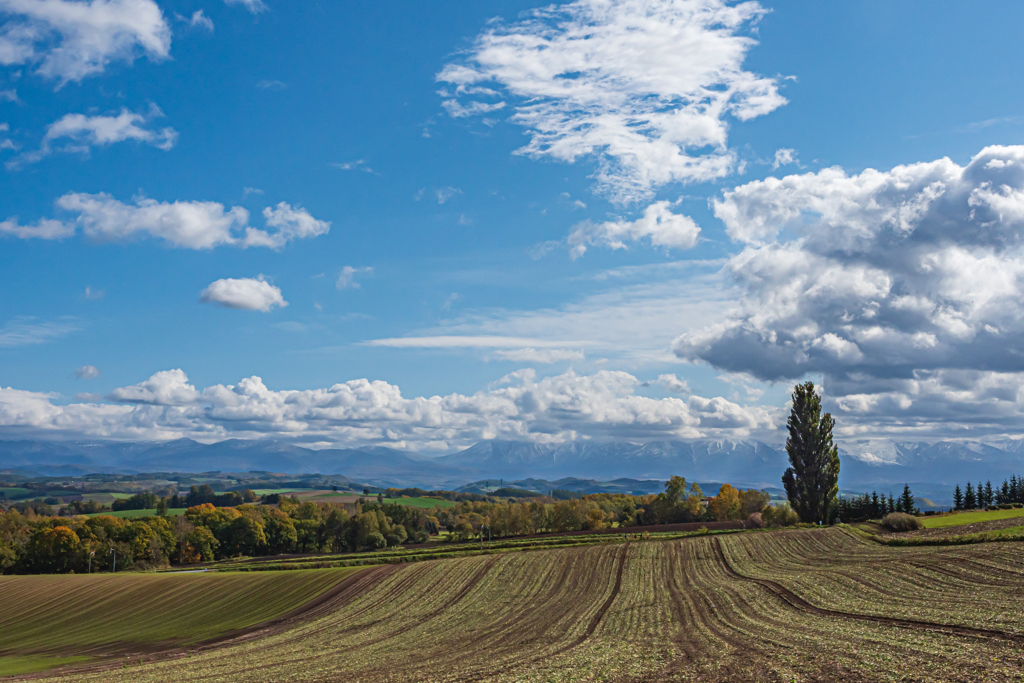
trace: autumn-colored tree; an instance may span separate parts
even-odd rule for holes
[[[719,521],[736,520],[741,519],[742,513],[742,499],[739,491],[728,483],[722,485],[717,496],[711,499],[708,506],[711,513],[714,518]]]
[[[52,528],[43,529],[36,533],[32,540],[30,551],[34,561],[34,570],[49,573],[66,573],[71,571],[81,564],[82,547],[80,538],[73,530],[66,526],[56,526]]]

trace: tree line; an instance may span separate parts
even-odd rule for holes
[[[59,573],[88,571],[90,556],[94,572],[111,569],[116,555],[118,568],[143,568],[202,563],[230,557],[304,553],[336,553],[378,550],[410,543],[421,543],[445,530],[447,539],[457,541],[486,536],[496,538],[534,534],[701,521],[753,520],[755,526],[782,526],[797,523],[797,515],[787,506],[771,507],[767,492],[752,489],[742,490],[724,483],[715,497],[705,497],[698,484],[689,484],[681,477],[672,477],[658,495],[596,494],[561,501],[545,495],[521,499],[464,500],[451,507],[427,509],[359,500],[352,515],[341,504],[301,502],[295,497],[265,497],[264,504],[245,503],[221,507],[212,502],[236,502],[235,498],[194,486],[187,495],[157,498],[152,494],[139,494],[125,500],[128,509],[157,509],[155,516],[122,520],[109,515],[62,517],[27,505],[15,506],[0,514],[0,570],[4,573]],[[181,516],[169,517],[166,510],[194,501]],[[231,492],[244,499],[247,492]]]
[[[1024,481],[1015,474],[1008,479],[1003,481],[1001,486],[993,487],[991,481],[986,481],[983,486],[980,481],[975,486],[968,480],[963,491],[958,483],[954,491],[954,510],[968,510],[1024,504]]]
[[[282,498],[277,506],[245,504],[234,507],[218,507],[211,503],[199,503],[177,517],[166,516],[166,498],[162,499],[164,513],[142,518],[121,519],[108,515],[63,517],[37,514],[32,507],[23,512],[13,506],[0,515],[0,573],[60,573],[88,571],[91,556],[93,571],[112,569],[115,555],[118,567],[142,569],[177,564],[192,564],[230,557],[297,553],[342,552],[381,549],[409,542],[420,543],[429,539],[428,516],[424,511],[399,505],[357,504],[355,514],[349,515],[343,506],[326,503],[300,502],[293,498]]]
[[[891,513],[919,514],[919,510],[916,506],[910,486],[905,484],[902,494],[898,497],[893,497],[892,493],[879,495],[876,491],[849,499],[840,497],[835,503],[833,509],[833,517],[845,522],[855,522],[881,518]]]

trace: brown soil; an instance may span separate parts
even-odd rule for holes
[[[1000,631],[889,617],[884,617],[832,610],[815,606],[808,602],[777,582],[745,576],[735,571],[726,558],[719,539],[714,539],[718,558],[729,575],[739,580],[756,583],[762,586],[796,609],[822,616],[839,617],[873,622],[890,626],[910,628],[967,636],[992,638],[1020,643],[1024,643],[1024,636]]]
[[[882,538],[932,537],[941,538],[966,535],[1015,527],[1024,526],[1024,516],[961,525],[929,529],[924,529],[898,533],[892,532],[878,534]]]

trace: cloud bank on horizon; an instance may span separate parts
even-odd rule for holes
[[[0,285],[5,293],[0,351],[0,438],[194,439],[275,438],[310,444],[381,444],[442,451],[490,438],[530,440],[753,438],[780,441],[789,386],[808,377],[821,385],[843,438],[1005,438],[1024,433],[1024,146],[1018,146],[1024,86],[989,81],[991,66],[1024,58],[1020,41],[970,38],[967,23],[992,28],[990,10],[934,12],[929,35],[964,35],[963,76],[932,65],[939,41],[917,42],[915,6],[895,9],[898,38],[873,47],[889,66],[858,87],[869,66],[861,46],[876,29],[825,5],[801,11],[764,2],[717,0],[575,0],[541,7],[473,5],[457,23],[440,6],[412,6],[399,23],[388,6],[329,6],[313,22],[282,4],[232,0],[177,15],[151,0],[0,0],[0,156],[8,189],[0,218]],[[416,66],[358,26],[389,26],[388,45],[406,44]]]
[[[139,384],[116,388],[105,397],[110,403],[82,402],[60,405],[53,394],[0,387],[0,426],[10,433],[29,438],[65,438],[77,436],[111,439],[158,440],[188,437],[201,441],[272,436],[306,443],[355,445],[384,443],[403,448],[444,451],[487,439],[516,439],[547,443],[585,438],[674,439],[714,436],[741,437],[772,426],[776,412],[769,408],[742,406],[723,399],[698,397],[654,399],[634,394],[641,381],[624,371],[602,371],[585,377],[570,371],[557,376],[538,378],[533,370],[514,371],[489,389],[474,394],[405,398],[398,387],[383,381],[354,380],[315,390],[270,390],[259,376],[248,377],[233,385],[215,385],[198,391],[181,369],[158,372]]]

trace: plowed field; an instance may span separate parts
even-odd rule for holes
[[[78,661],[118,654],[145,653],[222,637],[281,617],[298,608],[308,608],[311,602],[330,595],[354,570],[332,569],[244,575],[207,573],[68,576],[0,576],[0,674],[44,668],[54,659],[72,658]]]
[[[639,542],[465,558],[372,568],[357,575],[312,617],[292,625],[251,634],[213,649],[113,669],[79,672],[68,680],[139,681],[533,681],[562,680],[663,681],[1020,681],[1024,671],[1024,554],[1015,542],[961,547],[894,548],[865,543],[837,528]]]

